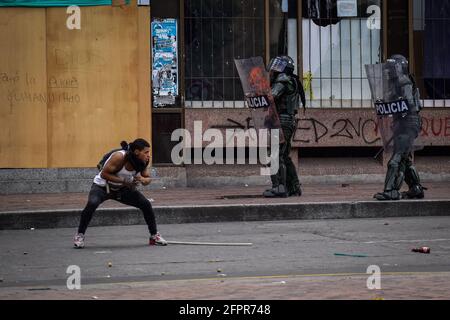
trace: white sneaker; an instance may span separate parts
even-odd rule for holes
[[[166,240],[163,238],[162,237],[159,232],[154,235],[151,236],[149,240],[149,245],[160,245],[164,246],[168,244]]]
[[[85,243],[84,242],[85,237],[84,234],[80,233],[76,233],[74,237],[74,247],[79,249],[84,248]]]

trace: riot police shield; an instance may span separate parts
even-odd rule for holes
[[[242,85],[246,103],[251,110],[252,119],[256,130],[268,129],[269,134],[271,129],[279,129],[279,139],[280,143],[284,143],[284,138],[280,123],[279,117],[271,91],[269,75],[265,68],[262,57],[252,57],[247,59],[235,59],[235,64],[239,74]]]
[[[414,142],[420,133],[421,125],[420,118],[417,111],[416,103],[413,92],[414,86],[409,74],[405,74],[403,69],[395,63],[380,63],[365,66],[376,114],[379,131],[383,144],[385,150],[389,152],[398,152],[407,153],[418,149],[419,145]]]

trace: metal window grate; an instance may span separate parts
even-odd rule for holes
[[[348,1],[349,5],[355,5],[352,10],[346,12],[339,10],[336,1],[305,1],[302,26],[303,30],[303,79],[309,107],[322,108],[366,108],[371,107],[371,95],[366,75],[364,69],[364,65],[380,62],[381,56],[381,28],[372,28],[371,20],[375,18],[367,13],[367,8],[372,5],[380,6],[381,1],[367,1]]]
[[[293,17],[302,20],[302,57],[303,81],[308,101],[308,107],[327,108],[371,108],[371,95],[363,65],[380,62],[382,54],[381,23],[375,28],[369,27],[371,21],[382,18],[367,8],[376,6],[381,14],[382,0],[359,0],[339,1],[357,5],[356,15],[344,16],[339,12],[337,0],[302,0],[303,17]],[[244,106],[242,89],[234,64],[234,58],[244,58],[252,56],[265,56],[266,45],[270,47],[270,53],[273,54],[280,49],[265,43],[265,0],[185,0],[185,107],[239,108]],[[450,51],[450,0],[437,0],[433,1],[413,0],[415,73],[425,106],[442,107],[450,107],[450,75],[449,55],[444,53]],[[272,27],[287,16],[278,16],[270,11],[268,24]],[[272,33],[280,37],[279,41],[286,47],[285,40],[298,38],[270,29]],[[270,4],[281,4],[282,0],[269,0]],[[297,44],[288,43],[291,48],[296,48]],[[284,27],[284,31],[293,32],[290,28]],[[435,73],[443,70],[442,76]],[[433,64],[431,68],[426,68],[429,63]],[[272,43],[273,34],[268,37]],[[435,55],[433,59],[426,58]]]
[[[260,0],[194,0],[185,2],[185,30],[186,42],[185,46],[186,54],[185,68],[186,94],[185,107],[221,107],[230,108],[244,107],[242,89],[238,75],[234,65],[234,59],[255,56],[264,56],[264,2]]]
[[[425,107],[450,107],[450,56],[448,53],[450,49],[450,0],[436,0],[432,1],[418,0],[413,0],[413,21],[414,43],[414,53],[415,61],[414,70],[417,84],[420,90],[423,103]]]

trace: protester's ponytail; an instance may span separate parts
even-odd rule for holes
[[[125,141],[121,141],[120,143],[122,150],[127,151],[129,148],[129,144]]]

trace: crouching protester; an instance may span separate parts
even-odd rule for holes
[[[151,180],[149,172],[147,167],[150,159],[150,145],[145,139],[137,139],[128,145],[125,141],[121,143],[122,149],[114,150],[105,156],[99,164],[100,171],[94,178],[93,184],[91,188],[86,206],[82,212],[79,227],[74,239],[74,248],[83,248],[85,244],[85,233],[94,213],[100,204],[107,200],[111,199],[140,209],[143,213],[150,234],[149,245],[167,245],[167,241],[163,239],[157,230],[155,215],[150,202],[141,192],[136,189],[137,185],[141,184],[145,186],[150,184]]]

